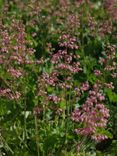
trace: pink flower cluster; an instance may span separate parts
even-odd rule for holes
[[[62,47],[68,48],[71,49],[78,49],[79,48],[77,44],[76,45],[76,41],[77,41],[75,37],[71,37],[70,35],[66,34],[62,35],[59,39],[59,46]]]
[[[109,82],[111,83],[104,83],[105,87],[106,87],[110,89],[114,89],[115,88],[113,84],[113,82]]]
[[[31,47],[31,42],[27,37],[26,29],[26,25],[23,24],[23,22],[16,19],[13,19],[9,24],[9,26],[0,24],[0,46],[1,44],[0,53],[0,62],[2,69],[2,70],[4,74],[0,76],[3,82],[1,86],[5,89],[1,89],[0,92],[0,96],[4,98],[7,98],[11,100],[15,100],[20,98],[21,97],[21,93],[18,91],[16,91],[18,87],[22,85],[22,82],[18,82],[17,84],[18,78],[23,77],[28,75],[28,70],[24,67],[28,66],[30,68],[29,64],[30,65],[32,70],[32,65],[42,64],[43,62],[43,60],[36,60],[34,54],[35,50]],[[5,83],[11,85],[10,89],[7,89]],[[7,77],[4,77],[4,75],[5,74],[7,74]]]
[[[58,73],[55,71],[49,74],[47,73],[43,73],[42,78],[46,84],[48,84],[52,86],[55,86],[58,80],[57,75],[58,77]]]
[[[35,115],[39,115],[40,114],[42,110],[39,106],[35,106],[33,109],[33,114]]]
[[[117,0],[110,0],[112,1],[108,0],[104,0],[104,6],[107,10],[111,16],[114,20],[117,20]]]
[[[48,74],[47,72],[43,73],[41,79],[44,83],[45,86],[49,85],[55,87],[55,86],[64,89],[62,88],[66,88],[68,89],[72,87],[72,76],[74,73],[78,73],[82,70],[79,59],[81,57],[77,54],[75,54],[75,48],[71,50],[73,51],[71,53],[70,49],[70,45],[68,50],[66,46],[66,48],[67,49],[61,50],[60,51],[61,47],[60,45],[60,49],[55,53],[54,53],[49,61],[53,64],[51,64],[52,66],[51,70]],[[76,39],[72,37],[69,43],[73,45],[76,44]],[[64,35],[60,38],[67,38],[65,37],[70,35]],[[67,45],[63,45],[65,46]]]
[[[19,55],[14,53],[14,54],[11,55],[10,58],[11,61],[16,61],[18,65],[19,64],[22,64],[23,62],[22,57]]]
[[[99,24],[99,28],[98,32],[99,30],[99,34],[101,37],[105,37],[107,35],[112,33],[112,27],[113,29],[112,25],[112,21],[108,20],[105,20]]]
[[[89,91],[89,95],[84,104],[79,109],[75,109],[72,114],[72,120],[76,122],[82,123],[82,127],[75,130],[77,134],[86,136],[90,136],[91,138],[92,139],[98,142],[99,141],[101,141],[107,138],[107,136],[99,134],[98,133],[97,129],[102,129],[106,127],[108,121],[109,115],[109,110],[106,108],[102,102],[103,100],[104,102],[105,98],[99,91],[97,92],[98,91],[94,89]]]
[[[3,64],[3,63],[11,65],[11,69],[12,67],[17,65],[19,66],[23,64],[35,64],[39,63],[37,61],[39,60],[34,60],[34,56],[33,55],[35,51],[34,49],[29,47],[29,43],[31,45],[30,41],[26,40],[27,36],[26,32],[25,31],[25,26],[22,22],[20,23],[16,20],[12,20],[11,24],[8,29],[4,27],[2,31],[2,28],[0,31],[1,35],[0,42],[1,48],[0,63]],[[33,57],[33,62],[32,60]]]
[[[85,91],[89,90],[89,86],[90,87],[88,82],[85,82],[81,84],[80,91],[83,92],[81,91]]]
[[[8,89],[0,89],[0,96],[2,97],[6,97],[11,100],[18,99],[21,97],[21,93],[17,91],[16,92],[12,92],[11,89],[7,88]]]
[[[100,70],[94,70],[94,74],[97,76],[100,76],[102,74]]]
[[[105,72],[109,71],[107,72],[113,77],[111,78],[116,78],[116,73],[117,75],[116,70],[117,66],[116,68],[117,65],[116,60],[116,52],[117,46],[115,45],[107,44],[105,47],[104,52],[103,50],[102,55],[104,56],[99,58],[99,63],[104,66],[104,68]]]
[[[73,13],[73,14],[68,15],[67,20],[66,22],[68,27],[69,27],[69,32],[75,32],[77,28],[77,31],[79,27],[80,29],[80,20],[79,16],[78,16]],[[68,28],[67,27],[67,29],[68,29]]]
[[[60,63],[58,66],[58,69],[60,69],[68,71],[72,73],[77,73],[82,70],[79,66],[80,66],[80,65],[79,61],[78,63],[74,63],[73,65],[69,65],[64,63]]]
[[[49,101],[51,101],[55,103],[56,105],[60,100],[60,98],[58,96],[54,95],[49,95],[48,97]]]
[[[51,61],[53,64],[57,64],[56,65],[57,70],[69,71],[71,73],[77,73],[83,69],[80,67],[80,63],[78,59],[80,58],[80,56],[69,52],[70,49],[74,50],[78,49],[77,42],[76,43],[76,38],[72,37],[69,36],[71,35],[63,35],[60,37],[60,41],[59,44],[60,48],[63,47],[66,49],[64,50],[58,50],[57,53],[53,54],[51,60]],[[73,61],[74,60],[76,61]]]
[[[11,68],[7,70],[9,74],[10,72],[11,76],[16,77],[14,78],[18,78],[22,76],[22,74],[20,70],[16,70],[16,69]]]

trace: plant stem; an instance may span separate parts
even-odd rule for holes
[[[39,156],[39,140],[38,131],[38,127],[37,116],[35,114],[35,126],[36,138],[37,151],[37,156]]]

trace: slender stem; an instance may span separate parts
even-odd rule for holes
[[[35,114],[35,126],[36,138],[37,151],[37,156],[39,156],[39,142],[38,129],[37,116]]]
[[[67,139],[68,125],[68,119],[69,115],[67,114],[69,114],[68,110],[70,109],[68,109],[69,105],[68,107],[67,96],[67,90],[65,88],[65,95],[66,107],[65,120],[65,145],[67,143]]]

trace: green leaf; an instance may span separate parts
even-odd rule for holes
[[[109,138],[112,139],[113,137],[113,136],[108,130],[102,129],[98,129],[97,132],[98,134],[105,135]]]
[[[64,101],[63,101],[61,102],[60,103],[60,108],[65,109],[66,107],[66,105]]]
[[[106,92],[108,97],[111,103],[112,102],[117,102],[117,94],[111,91],[113,90],[109,89],[106,89],[106,91],[104,92]]]

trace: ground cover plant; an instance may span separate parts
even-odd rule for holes
[[[0,156],[117,156],[117,92],[117,0],[89,0],[20,0],[0,0]]]

